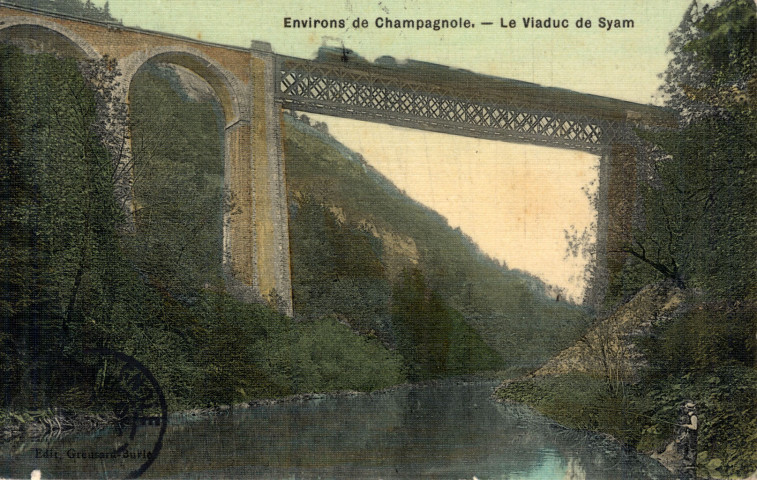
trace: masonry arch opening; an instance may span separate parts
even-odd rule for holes
[[[9,17],[0,24],[0,43],[13,45],[28,53],[49,53],[69,58],[75,58],[79,60],[88,59],[97,59],[100,55],[90,44],[71,31],[55,23],[37,18],[17,17]]]
[[[128,86],[129,118],[131,135],[133,216],[135,227],[134,243],[139,255],[134,255],[154,271],[146,272],[161,284],[181,294],[199,289],[224,290],[229,266],[229,218],[233,208],[228,187],[229,153],[227,146],[228,126],[238,120],[240,108],[226,80],[207,61],[184,52],[164,52],[153,55],[133,69],[125,62],[124,80]]]

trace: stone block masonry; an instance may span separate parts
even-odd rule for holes
[[[123,102],[128,102],[131,80],[143,65],[149,62],[169,63],[185,67],[207,81],[222,105],[225,122],[224,186],[225,192],[223,255],[227,291],[244,301],[268,301],[284,314],[293,315],[289,258],[288,220],[281,133],[281,106],[274,99],[275,58],[269,44],[255,43],[252,49],[218,45],[188,38],[113,24],[90,21],[0,4],[0,41],[26,45],[37,51],[49,51],[73,57],[96,59],[107,56],[116,60],[121,73],[119,94]],[[118,188],[128,215],[133,216],[131,181],[127,180]]]

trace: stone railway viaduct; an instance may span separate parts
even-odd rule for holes
[[[225,186],[235,208],[224,218],[224,255],[228,289],[241,298],[274,299],[282,312],[293,315],[292,304],[286,190],[282,138],[282,116],[284,108],[466,136],[587,151],[600,156],[598,243],[599,259],[610,273],[619,271],[626,257],[617,248],[627,239],[634,206],[638,142],[632,130],[636,125],[664,126],[674,124],[671,115],[655,107],[483,75],[412,60],[399,65],[387,57],[370,63],[346,54],[329,59],[307,60],[274,54],[268,43],[252,42],[251,48],[227,46],[115,24],[97,22],[0,4],[0,42],[22,43],[38,50],[93,60],[105,56],[116,59],[120,70],[120,97],[127,102],[131,79],[146,62],[162,62],[186,67],[209,83],[221,103],[225,119]]]

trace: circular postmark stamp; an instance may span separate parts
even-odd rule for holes
[[[99,408],[110,410],[114,415],[116,435],[113,447],[103,451],[67,451],[65,456],[75,459],[119,459],[121,467],[126,467],[126,478],[138,478],[152,465],[160,452],[167,425],[167,403],[163,392],[155,377],[146,366],[131,356],[120,352],[105,348],[85,350],[86,355],[99,355],[103,362],[97,377],[96,398]]]

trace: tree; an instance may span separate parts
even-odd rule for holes
[[[639,132],[640,137],[647,141],[647,164],[639,184],[642,216],[637,220],[631,239],[622,249],[659,278],[667,278],[679,285],[703,288],[709,292],[741,298],[750,290],[755,273],[754,225],[757,219],[756,158],[755,84],[756,80],[755,3],[745,0],[728,0],[711,9],[698,9],[695,2],[688,10],[680,26],[671,36],[671,47],[674,57],[665,75],[664,93],[667,105],[679,114],[680,124],[677,130]],[[655,279],[647,275],[641,281]]]
[[[392,321],[397,339],[398,348],[409,368],[408,376],[412,381],[441,375],[445,372],[453,325],[450,311],[438,294],[429,287],[421,271],[414,267],[413,269],[402,273],[400,280],[394,287],[392,297]]]
[[[68,388],[71,376],[57,374],[74,352],[81,352],[84,345],[97,342],[115,301],[114,287],[120,282],[117,268],[118,248],[115,229],[120,218],[113,194],[113,165],[107,148],[100,140],[97,131],[103,119],[97,112],[101,94],[91,86],[99,82],[107,90],[107,79],[93,75],[85,80],[76,62],[47,55],[26,55],[11,46],[1,50],[3,89],[2,131],[7,139],[0,147],[0,164],[3,192],[1,229],[3,253],[1,260],[3,273],[2,324],[3,348],[12,354],[8,367],[15,373],[4,386],[7,402],[17,395],[31,391],[33,403]],[[98,62],[82,69],[92,73],[108,69]]]
[[[625,334],[617,322],[605,320],[599,323],[580,339],[579,344],[583,346],[579,354],[588,371],[597,371],[605,382],[609,392],[618,395],[622,395],[625,383],[631,378],[633,371],[631,353]]]
[[[130,241],[135,263],[150,282],[178,297],[188,298],[204,287],[222,288],[223,222],[223,130],[221,108],[216,100],[189,101],[179,76],[171,67],[148,64],[142,68],[133,81],[129,98],[131,110],[129,119],[132,133],[132,155],[128,161],[122,162],[128,171],[133,189],[135,232]]]

